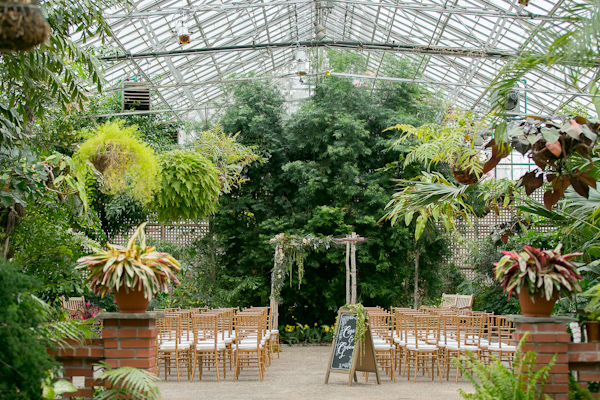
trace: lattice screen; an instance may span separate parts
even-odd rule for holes
[[[472,266],[468,264],[468,256],[470,252],[465,243],[477,243],[477,241],[482,240],[491,234],[494,229],[499,225],[506,222],[510,222],[516,213],[516,209],[512,205],[511,207],[500,209],[500,216],[492,212],[482,218],[473,217],[472,220],[473,227],[469,227],[465,222],[457,223],[456,228],[462,236],[469,240],[462,243],[455,239],[451,239],[451,245],[452,254],[447,261],[454,263],[467,279],[474,279],[476,274]],[[531,196],[538,201],[543,201],[543,192],[540,189]],[[547,232],[554,228],[536,225],[535,229],[542,232]]]
[[[447,261],[454,263],[468,279],[474,279],[476,274],[472,266],[468,264],[467,260],[470,250],[465,243],[475,243],[483,239],[491,234],[495,227],[505,222],[510,222],[514,216],[516,211],[513,207],[502,210],[499,216],[492,212],[482,218],[472,217],[471,221],[474,227],[469,226],[464,222],[456,223],[456,229],[467,241],[461,243],[455,239],[451,239],[451,245],[452,254]]]
[[[145,231],[147,236],[156,239],[182,245],[190,244],[196,240],[200,239],[208,233],[208,221],[197,222],[189,220],[174,224],[162,224],[150,222],[146,225]],[[134,228],[126,235],[120,235],[112,239],[110,242],[115,244],[126,245],[128,239],[136,229]]]

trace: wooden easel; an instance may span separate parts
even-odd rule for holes
[[[356,371],[368,372],[375,372],[377,383],[380,384],[380,380],[370,326],[367,326],[364,342],[360,340],[353,343],[350,368],[346,368],[347,362],[340,366],[339,354],[335,351],[338,345],[343,345],[349,348],[349,343],[347,339],[343,337],[343,333],[340,329],[340,325],[344,322],[349,322],[350,317],[346,314],[352,314],[355,322],[357,314],[343,306],[338,312],[338,316],[336,324],[336,334],[333,340],[329,362],[325,380],[326,385],[328,382],[330,373],[341,373],[348,374],[348,385],[352,386],[352,379],[357,382]],[[368,315],[364,316],[368,321]],[[346,327],[349,325],[351,330],[351,322]],[[361,353],[364,347],[364,354]],[[356,329],[356,323],[353,328]]]

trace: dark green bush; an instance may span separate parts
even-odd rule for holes
[[[467,294],[474,294],[474,300],[473,309],[476,310],[492,312],[502,315],[520,313],[520,306],[518,300],[514,296],[509,300],[507,295],[503,290],[499,283],[494,278],[494,263],[500,260],[503,248],[496,246],[492,237],[489,237],[477,243],[477,244],[471,252],[469,261],[474,268],[478,273],[478,277],[474,280],[463,284],[461,292]]]
[[[86,253],[83,247],[90,241],[85,235],[72,229],[70,218],[70,213],[66,204],[48,199],[40,199],[38,204],[30,206],[13,235],[15,255],[13,259],[23,266],[23,272],[35,278],[39,285],[36,292],[37,296],[49,303],[54,303],[59,296],[80,296],[84,294],[83,278],[81,272],[74,270],[75,261]]]
[[[585,388],[582,388],[572,375],[569,375],[569,400],[591,400],[594,398],[591,394],[589,390]]]
[[[44,320],[41,303],[30,294],[36,288],[34,279],[21,273],[12,263],[0,261],[0,399],[7,400],[33,400],[41,398],[42,381],[47,375],[48,371],[54,368],[56,364],[46,351],[46,342],[41,340],[37,328]]]

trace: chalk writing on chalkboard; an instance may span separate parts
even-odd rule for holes
[[[335,344],[330,368],[337,370],[348,370],[351,368],[352,356],[355,344],[356,322],[356,314],[350,313],[343,313],[340,315],[338,329],[335,340]]]

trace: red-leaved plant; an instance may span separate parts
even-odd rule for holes
[[[567,296],[575,292],[581,292],[581,287],[578,282],[581,278],[576,267],[571,260],[583,253],[573,253],[565,255],[560,255],[561,243],[553,250],[543,250],[525,245],[520,253],[505,251],[501,251],[504,255],[499,262],[495,263],[495,278],[500,281],[502,286],[509,297],[513,294],[520,295],[521,291],[525,288],[533,300],[538,293],[549,300],[554,296]]]
[[[89,319],[93,317],[100,312],[100,310],[99,306],[94,304],[89,301],[87,301],[84,305],[84,307],[71,314],[71,318],[83,320],[85,320]]]

